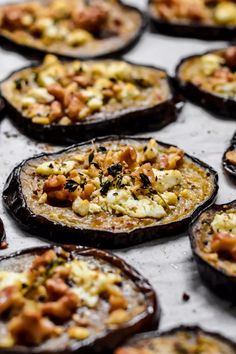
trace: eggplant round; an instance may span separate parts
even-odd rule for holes
[[[6,103],[7,109],[14,124],[26,135],[37,140],[42,141],[65,145],[87,140],[99,136],[109,135],[115,132],[118,134],[131,134],[139,132],[158,130],[176,120],[179,113],[183,106],[183,99],[174,89],[171,80],[165,71],[155,67],[133,64],[123,60],[119,61],[110,60],[93,62],[95,61],[66,63],[62,67],[61,62],[55,58],[47,56],[41,67],[29,67],[14,73],[1,84],[1,91]],[[38,90],[47,90],[46,87],[39,84],[32,77],[34,76],[39,77],[49,69],[55,67],[63,68],[66,77],[73,64],[78,65],[82,68],[86,66],[92,71],[94,67],[106,64],[114,71],[116,66],[118,70],[128,71],[127,78],[131,74],[131,78],[120,80],[120,85],[125,85],[122,89],[123,95],[128,88],[139,94],[134,98],[130,97],[127,106],[127,98],[123,97],[120,101],[119,93],[114,93],[115,96],[105,101],[107,97],[103,95],[104,90],[94,87],[99,80],[94,77],[94,84],[89,84],[84,87],[77,87],[74,94],[82,95],[94,88],[98,94],[102,94],[102,106],[94,110],[89,106],[91,100],[83,102],[83,107],[89,111],[83,118],[79,119],[76,117],[69,119],[68,116],[67,106],[60,102],[61,98],[55,99],[55,102],[45,102],[43,106],[47,113],[41,113],[42,109],[42,104],[36,103],[41,111],[36,110],[32,116],[33,103],[24,108],[19,101],[30,98],[25,93],[18,90],[15,83],[22,82],[24,77],[30,78],[28,86],[23,86],[23,90],[30,92],[31,86]],[[52,105],[56,102],[63,107],[64,112],[58,119],[50,118],[50,112]],[[105,80],[114,87],[117,85],[115,79],[107,79],[110,74],[106,66],[106,72],[107,78],[101,77],[100,81]],[[48,117],[48,122],[36,123],[34,119],[39,120],[42,115]],[[71,78],[69,84],[61,89],[65,92],[74,82]],[[136,82],[132,77],[132,70],[138,78]],[[67,124],[59,123],[66,118],[70,123]],[[53,61],[53,64],[48,64],[47,60]],[[47,85],[49,92],[52,85]],[[57,80],[55,87],[61,81]],[[83,100],[89,100],[83,97]]]
[[[156,12],[154,6],[155,0],[149,0],[149,15],[151,19],[152,28],[159,33],[177,37],[194,38],[205,40],[233,40],[236,36],[236,26],[230,25],[217,25],[198,22],[189,21],[191,20],[179,21],[175,20],[171,21],[166,20],[160,17]]]
[[[162,332],[151,332],[138,335],[135,336],[116,350],[115,349],[114,354],[133,354],[131,353],[142,354],[146,349],[149,354],[159,353],[186,353],[195,352],[200,354],[210,352],[225,354],[236,354],[236,344],[232,341],[217,333],[215,333],[204,330],[197,326],[187,326],[181,325],[181,326]],[[199,344],[199,350],[197,350]],[[202,346],[204,346],[202,350]]]
[[[136,178],[130,173],[129,182],[123,182],[123,175],[118,174],[122,168],[120,163],[115,163],[113,154],[112,164],[108,169],[111,182],[107,182],[107,172],[99,172],[100,179],[98,193],[101,197],[98,202],[100,210],[92,203],[93,211],[87,211],[84,215],[76,205],[74,209],[63,204],[58,206],[57,201],[48,204],[41,200],[43,204],[37,203],[37,198],[46,197],[41,185],[45,182],[45,178],[36,174],[37,166],[46,163],[50,168],[58,163],[67,166],[66,158],[72,158],[72,154],[77,159],[86,156],[92,169],[99,168],[94,151],[99,151],[99,156],[106,151],[105,156],[109,155],[112,149],[120,151],[138,151],[142,155],[146,150],[153,152],[149,144],[156,144],[153,149],[159,149],[152,158],[156,159],[160,156],[167,156],[172,151],[182,151],[168,144],[157,142],[154,139],[110,136],[79,144],[73,146],[54,154],[42,154],[24,161],[13,170],[6,183],[3,194],[4,204],[8,211],[21,227],[31,233],[51,241],[69,244],[90,245],[105,248],[117,248],[126,247],[173,234],[178,234],[186,229],[194,214],[199,212],[202,208],[213,203],[218,190],[218,175],[212,168],[203,162],[187,154],[182,155],[182,161],[179,168],[174,174],[180,176],[175,178],[183,178],[182,186],[176,182],[177,194],[173,196],[177,207],[172,208],[167,204],[165,195],[153,191],[149,178],[143,172],[138,177],[138,183],[142,183],[141,192],[137,191],[138,197],[145,199],[145,195],[155,194],[158,200],[155,204],[148,199],[143,203],[148,203],[148,213],[144,213],[142,201],[139,205],[137,196],[133,191],[130,195],[131,206],[137,203],[137,213],[125,202],[123,209],[117,207],[120,202],[105,199],[103,208],[99,203],[109,194],[111,199],[113,190],[117,189],[119,198],[123,198],[120,194],[123,188],[128,189],[124,183],[136,183]],[[78,188],[84,190],[84,185],[89,183],[83,181],[83,174],[80,183],[68,180],[64,186],[68,190],[73,193]],[[160,174],[158,188],[166,183],[163,178],[169,174],[173,176],[173,172],[156,172]],[[38,181],[41,191],[37,192]],[[49,210],[41,211],[41,207]],[[128,191],[123,197],[129,196]],[[52,164],[50,160],[57,161]],[[185,206],[188,199],[189,205]],[[37,211],[33,210],[36,205]],[[169,187],[163,190],[167,191]],[[122,180],[118,179],[122,176]],[[118,195],[114,192],[114,196]]]
[[[230,249],[226,250],[227,249],[212,250],[212,242],[214,234],[214,231],[211,225],[216,215],[230,212],[235,213],[236,207],[236,201],[233,201],[227,204],[214,205],[209,208],[204,210],[190,225],[189,232],[191,245],[194,257],[196,261],[199,273],[205,285],[218,295],[228,300],[235,302],[236,290],[236,277],[234,268],[235,261],[229,257],[229,253]],[[230,245],[232,251],[233,247],[234,246]],[[219,233],[221,232],[219,228]]]
[[[17,51],[23,55],[33,58],[42,57],[46,54],[51,53],[64,58],[72,58],[89,59],[109,57],[123,54],[132,49],[139,40],[145,29],[148,21],[146,14],[141,11],[136,7],[125,4],[120,0],[101,1],[101,4],[95,0],[74,0],[74,4],[70,4],[72,11],[68,11],[68,3],[64,0],[64,5],[60,8],[59,0],[44,0],[34,2],[33,7],[38,7],[37,11],[28,9],[24,14],[24,10],[17,11],[17,8],[22,8],[30,6],[31,2],[21,1],[20,3],[1,5],[0,10],[6,18],[2,23],[6,22],[6,28],[0,26],[0,42],[2,46],[11,51]],[[67,21],[59,11],[69,12],[68,20],[73,22],[72,27],[76,24],[75,28],[83,31],[78,40],[73,38],[74,44],[69,44],[65,42],[65,38],[69,38],[72,32],[71,28],[66,36],[58,39],[55,32],[58,21],[59,22]],[[42,23],[45,18],[39,18],[40,24],[33,22],[25,25],[21,23],[21,17],[31,15],[34,22],[34,14],[36,16],[41,11],[40,5],[44,10],[48,8],[53,17],[54,24],[50,24]],[[114,19],[110,20],[116,28],[95,28],[95,26],[100,26],[106,24],[106,19],[99,18],[98,7],[108,6],[108,20],[111,12]],[[79,15],[76,19],[76,4],[82,4],[92,8],[91,14],[86,12]],[[48,43],[44,44],[42,39],[46,32],[49,32]],[[27,26],[34,27],[32,34],[29,34]],[[94,35],[94,40],[86,42],[91,35]],[[11,9],[17,20],[12,18]],[[51,21],[50,17],[47,16],[46,21]],[[62,29],[58,28],[57,36]],[[82,25],[77,22],[83,21]],[[86,27],[86,35],[84,32]],[[92,7],[95,6],[95,11]],[[60,17],[56,18],[57,14]]]
[[[98,292],[99,303],[87,306],[88,298],[83,295],[84,305],[78,304],[72,313],[77,314],[78,320],[73,316],[61,318],[61,323],[57,319],[46,313],[54,300],[50,300],[56,289],[49,288],[46,281],[39,283],[46,287],[46,296],[38,301],[38,305],[47,307],[46,311],[36,307],[36,311],[42,311],[42,318],[48,318],[55,326],[59,325],[64,329],[55,336],[42,338],[37,343],[37,332],[33,336],[33,342],[29,344],[31,328],[23,327],[25,323],[21,324],[22,328],[17,332],[15,327],[10,329],[10,335],[14,337],[13,344],[9,348],[1,346],[0,353],[28,353],[49,354],[56,353],[63,354],[78,353],[89,354],[110,351],[131,335],[141,332],[147,329],[154,329],[158,325],[160,314],[160,308],[154,291],[149,282],[123,260],[116,256],[100,250],[84,247],[62,246],[64,247],[46,246],[21,251],[1,258],[0,262],[1,272],[25,273],[29,271],[36,280],[45,271],[45,279],[52,280],[58,273],[60,283],[67,284],[67,288],[64,292],[65,296],[76,287],[76,283],[71,280],[74,278],[65,273],[61,274],[63,266],[66,270],[72,262],[82,262],[82,266],[87,275],[86,281],[93,275],[88,272],[100,271],[104,274],[120,274],[121,280],[119,288],[123,295],[130,293],[129,305],[132,310],[126,320],[111,326],[108,322],[109,314],[108,309],[104,304],[109,301]],[[27,302],[30,298],[33,302],[37,301],[38,287],[32,292],[32,282],[31,275],[19,282],[25,281],[26,292],[23,292],[23,300]],[[80,339],[70,335],[68,328],[80,328],[81,324],[84,329],[88,328],[89,336]],[[0,324],[3,329],[8,321],[12,321],[3,313],[0,317]],[[85,319],[91,315],[94,323],[88,322],[86,328]],[[24,311],[22,307],[19,314],[23,316]],[[87,307],[87,312],[80,310]],[[100,323],[99,316],[104,316]],[[77,273],[77,277],[81,277],[81,273]],[[29,337],[24,338],[23,334],[28,335]],[[63,293],[60,294],[58,303]],[[21,330],[22,336],[18,336]],[[115,311],[115,307],[110,311]],[[99,311],[96,316],[95,311]],[[78,266],[74,264],[73,268]],[[86,265],[89,267],[87,271]],[[79,327],[80,320],[82,321]]]
[[[0,249],[3,249],[7,247],[6,237],[5,228],[2,220],[0,217]]]
[[[199,84],[194,83],[189,79],[184,78],[183,75],[187,75],[183,71],[190,68],[195,62],[196,71],[201,69],[197,67],[199,60],[208,60],[207,58],[211,59],[212,57],[219,58],[219,62],[217,64],[213,63],[209,63],[212,65],[210,75],[208,71],[208,83],[211,76],[218,70],[229,70],[234,76],[235,72],[234,66],[229,66],[225,58],[227,51],[233,50],[235,55],[235,47],[226,48],[217,50],[213,50],[200,54],[192,55],[181,60],[176,69],[176,83],[180,90],[183,95],[188,99],[194,103],[204,108],[204,109],[217,116],[230,119],[236,119],[236,101],[233,95],[226,92],[214,92],[213,90],[201,88]],[[223,86],[219,86],[218,90],[224,89]],[[215,64],[215,72],[213,66]],[[205,72],[203,77],[206,77]],[[207,84],[207,81],[204,83]]]
[[[236,133],[235,133],[231,141],[231,145],[230,146],[224,154],[223,157],[223,167],[226,172],[231,176],[235,178],[236,178]],[[233,153],[234,160],[232,159],[232,155]]]

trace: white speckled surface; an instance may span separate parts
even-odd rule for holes
[[[148,278],[156,290],[160,300],[162,311],[162,317],[159,329],[164,329],[181,324],[198,324],[210,330],[218,331],[231,338],[235,338],[236,326],[236,309],[229,304],[218,299],[202,285],[195,265],[193,261],[187,233],[177,237],[172,237],[153,242],[117,252],[118,255],[124,258],[139,270],[142,274]],[[222,154],[228,145],[233,133],[236,129],[236,122],[231,120],[221,120],[210,115],[197,107],[187,103],[177,122],[158,132],[153,132],[153,137],[166,142],[176,144],[188,152],[210,164],[218,171],[220,188],[217,202],[222,203],[236,198],[235,187],[222,172],[221,163]],[[172,74],[175,66],[181,57],[211,48],[216,48],[225,44],[217,42],[211,43],[190,39],[172,38],[146,32],[139,43],[125,58],[145,64],[153,64],[167,69]],[[0,190],[2,190],[6,178],[14,166],[22,160],[39,152],[48,150],[45,144],[38,144],[23,136],[12,126],[8,119],[4,119],[0,124]],[[19,230],[0,204],[0,215],[5,223],[9,246],[8,250],[0,251],[0,256],[24,248],[42,244],[42,242],[25,234]],[[0,48],[0,80],[6,76],[12,71],[27,64],[27,60],[17,54],[6,52]],[[182,300],[183,291],[190,295],[190,299],[186,304]],[[144,7],[144,0],[130,1]],[[4,2],[0,0],[0,4]]]

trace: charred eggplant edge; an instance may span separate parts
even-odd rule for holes
[[[179,89],[183,96],[195,104],[202,107],[209,112],[217,116],[228,118],[232,118],[236,119],[236,100],[229,98],[219,97],[221,96],[200,89],[195,85],[190,82],[183,81],[180,76],[180,70],[182,65],[187,61],[193,58],[201,57],[210,53],[213,53],[217,51],[226,50],[227,48],[214,49],[198,54],[193,55],[182,58],[176,68],[175,73],[175,77],[176,85]]]
[[[113,114],[104,114],[104,117],[91,122],[90,120],[67,126],[55,125],[43,125],[34,123],[22,115],[2,93],[6,106],[6,110],[14,125],[16,125],[20,131],[29,137],[39,141],[48,142],[63,145],[68,145],[91,139],[95,137],[113,134],[114,131],[121,134],[134,134],[139,132],[148,131],[159,130],[165,126],[176,120],[184,105],[184,99],[175,89],[173,80],[164,69],[153,66],[140,64],[121,59],[123,61],[133,66],[140,66],[146,68],[163,71],[166,75],[166,79],[170,89],[171,97],[163,102],[159,103],[154,106],[149,108],[139,109],[125,113],[114,112]],[[13,75],[26,69],[33,69],[41,63],[37,63],[20,69],[13,72],[5,79],[0,84],[0,90],[3,83],[11,79]],[[135,126],[133,123],[135,118]]]
[[[100,353],[104,350],[111,350],[115,347],[122,341],[124,337],[128,337],[133,334],[141,332],[148,327],[151,330],[158,327],[161,312],[159,302],[155,292],[147,279],[146,279],[131,266],[119,257],[108,252],[92,248],[77,246],[69,246],[63,245],[62,247],[67,251],[75,254],[88,255],[103,260],[120,269],[130,280],[134,282],[137,287],[144,296],[146,300],[146,310],[128,322],[122,328],[109,331],[108,329],[105,336],[98,336],[94,339],[88,339],[84,341],[84,345],[74,345],[71,349],[47,351],[29,348],[24,346],[20,346],[13,348],[0,348],[0,353],[9,354],[32,354],[36,353],[41,354],[51,354],[55,353],[62,354],[69,354],[73,353],[84,354]],[[17,256],[40,252],[46,250],[53,248],[57,246],[41,246],[22,250],[0,258],[0,268],[1,266],[1,261],[9,260]]]
[[[53,54],[59,57],[59,58],[66,59],[70,58],[87,60],[91,59],[106,58],[123,55],[129,51],[137,44],[144,32],[148,24],[148,17],[146,13],[142,11],[137,7],[126,4],[121,0],[117,0],[118,4],[124,8],[124,9],[136,11],[139,15],[141,19],[141,23],[138,29],[134,34],[122,47],[114,49],[110,51],[95,55],[90,55],[62,54],[52,51],[44,49],[38,49],[32,45],[20,44],[15,41],[11,39],[6,35],[0,34],[0,44],[7,50],[19,53],[24,56],[32,58],[41,58],[47,54]]]
[[[3,98],[0,97],[0,120],[4,117],[5,109],[5,104]]]
[[[0,251],[1,249],[1,248],[5,248],[6,242],[6,234],[4,224],[2,219],[0,217]]]
[[[236,166],[227,161],[226,156],[227,152],[230,151],[235,150],[236,152],[236,131],[231,141],[231,145],[229,147],[225,152],[223,156],[223,158],[222,162],[224,170],[231,176],[235,178],[236,178]]]
[[[181,331],[186,332],[202,332],[202,333],[210,336],[229,345],[232,349],[236,350],[236,343],[222,335],[218,333],[209,331],[204,329],[199,326],[195,325],[181,325],[176,327],[175,327],[168,330],[162,331],[161,332],[153,331],[135,335],[131,339],[124,343],[121,347],[131,345],[131,346],[141,340],[164,337],[164,336],[173,335]]]
[[[232,26],[212,25],[192,23],[191,22],[187,23],[181,23],[177,21],[168,22],[164,20],[153,14],[153,11],[151,10],[152,0],[149,0],[148,7],[148,13],[151,20],[152,28],[153,30],[163,34],[176,37],[195,38],[205,40],[233,40],[236,36],[236,26]]]
[[[236,200],[232,201],[232,202],[219,205],[220,204],[215,204],[210,207],[205,209],[200,213],[196,217],[192,222],[189,227],[189,235],[191,247],[193,254],[194,258],[196,262],[199,273],[205,285],[207,286],[214,292],[221,297],[231,301],[235,302],[236,288],[236,276],[229,275],[222,269],[214,267],[213,265],[209,263],[200,256],[197,251],[195,232],[194,231],[199,221],[200,216],[205,213],[211,210],[215,212],[226,210],[232,207],[236,208]]]
[[[26,159],[14,169],[8,178],[5,185],[3,193],[3,201],[7,210],[19,225],[23,229],[32,234],[42,237],[48,235],[45,239],[55,242],[64,243],[68,243],[68,234],[71,238],[71,243],[102,248],[124,248],[151,240],[156,240],[157,237],[177,234],[187,229],[189,223],[194,215],[199,213],[205,207],[211,205],[214,201],[218,191],[218,174],[213,168],[196,158],[185,153],[185,157],[189,158],[194,163],[208,171],[213,178],[214,187],[211,195],[206,200],[196,207],[192,214],[190,214],[180,220],[165,224],[139,228],[129,232],[114,232],[110,231],[76,228],[71,228],[66,225],[51,221],[41,216],[34,214],[28,207],[23,194],[20,181],[20,175],[22,167],[33,158]],[[151,138],[136,138],[128,136],[114,136],[102,137],[92,140],[95,143],[102,143],[108,141],[113,141],[122,139],[127,140],[132,140],[136,142],[146,142]],[[84,146],[91,144],[91,140],[70,147],[52,154],[40,154],[32,159],[46,157],[57,156]],[[158,142],[161,145],[167,148],[174,145]],[[78,237],[80,235],[83,237]]]

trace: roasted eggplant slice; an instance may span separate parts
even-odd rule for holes
[[[228,339],[219,334],[206,331],[196,326],[181,326],[170,330],[159,333],[153,332],[137,335],[121,347],[115,350],[114,354],[141,354],[145,353],[152,354],[191,354],[195,353],[198,354],[236,354],[236,344]]]
[[[175,93],[169,78],[165,71],[157,68],[133,64],[119,60],[90,61],[84,62],[77,61],[69,62],[61,62],[55,56],[47,55],[42,65],[21,70],[13,74],[1,84],[1,91],[7,103],[13,122],[26,134],[36,139],[62,144],[68,144],[112,133],[133,133],[141,131],[157,130],[175,120],[183,104],[179,96]]]
[[[208,286],[219,295],[225,298],[235,302],[236,290],[236,252],[236,200],[228,204],[214,205],[204,211],[200,215],[192,224],[190,228],[190,237],[192,249],[196,260],[200,275],[207,286]]]
[[[80,247],[40,247],[19,252],[1,259],[0,264],[0,294],[1,298],[0,311],[0,326],[2,335],[0,337],[0,353],[33,353],[44,354],[57,353],[61,354],[80,353],[86,354],[95,353],[103,353],[113,349],[122,341],[129,336],[147,329],[153,329],[158,323],[160,311],[155,294],[147,280],[121,259],[103,251]]]
[[[73,244],[92,245],[98,247],[110,248],[125,247],[165,235],[175,234],[185,229],[188,225],[194,212],[212,203],[218,190],[216,173],[212,168],[200,161],[186,154],[178,148],[162,143],[157,143],[154,139],[111,136],[76,145],[54,154],[43,154],[22,162],[9,176],[3,195],[5,206],[20,226],[32,233],[52,241]]]
[[[176,74],[177,83],[181,90],[184,96],[214,114],[218,116],[229,118],[236,118],[236,47],[229,47],[223,49],[211,51],[203,54],[191,56],[183,59],[177,67]]]
[[[191,37],[200,39],[223,40],[227,40],[234,39],[236,35],[236,6],[235,1],[225,0],[177,0],[149,0],[149,12],[154,29],[161,33],[173,36]]]
[[[25,55],[52,53],[63,57],[84,58],[84,59],[102,57],[116,54],[120,54],[130,49],[139,39],[146,25],[146,18],[144,14],[136,8],[124,4],[118,0],[69,0],[69,4],[67,0],[38,0],[9,4],[5,4],[0,6],[0,39],[2,44],[10,48],[21,52]]]
[[[226,172],[230,175],[234,177],[236,177],[236,131],[231,141],[231,145],[230,146],[225,153],[223,157],[223,166]]]
[[[3,249],[7,248],[8,245],[6,241],[6,237],[5,228],[2,220],[0,217],[0,250]]]

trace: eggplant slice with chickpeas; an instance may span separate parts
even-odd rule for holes
[[[223,157],[223,167],[226,172],[231,176],[235,178],[236,178],[236,131],[231,141],[231,145],[230,146],[225,153]]]
[[[14,169],[7,180],[3,194],[3,198],[6,208],[21,227],[31,233],[55,242],[84,245],[92,245],[97,247],[110,248],[126,247],[163,236],[167,237],[182,231],[186,229],[194,213],[211,204],[216,196],[218,188],[217,181],[217,173],[210,167],[201,161],[186,154],[179,148],[147,138],[139,138],[110,136],[75,145],[53,154],[42,154],[24,161]]]
[[[34,55],[41,56],[47,53],[52,53],[59,56],[86,59],[96,58],[101,57],[124,53],[133,47],[141,36],[146,26],[146,16],[136,8],[125,4],[118,0],[69,0],[37,0],[35,1],[22,1],[18,3],[10,4],[4,4],[0,6],[0,43],[7,48],[12,49],[25,55]]]
[[[85,354],[102,353],[112,350],[122,341],[132,335],[147,329],[154,329],[158,323],[160,312],[155,293],[147,280],[121,259],[116,256],[100,250],[82,247],[65,247],[47,246],[20,251],[0,259],[0,295],[1,299],[0,308],[0,353],[8,354],[13,353],[64,354],[81,353]]]
[[[159,32],[167,35],[176,36],[197,38],[205,40],[233,40],[236,36],[236,6],[235,1],[225,0],[149,0],[149,12],[152,22],[153,28]]]
[[[176,77],[177,83],[183,95],[194,103],[202,107],[208,111],[218,116],[234,119],[236,118],[236,47],[229,47],[227,48],[210,51],[203,54],[195,55],[182,59],[176,70]]]
[[[190,228],[190,239],[193,252],[198,268],[201,277],[206,285],[208,286],[216,293],[220,296],[231,301],[235,302],[236,290],[236,200],[227,204],[219,205],[214,205],[200,214],[193,222]]]
[[[142,354],[146,353],[151,354],[205,354],[236,354],[236,345],[235,343],[219,334],[206,331],[196,326],[180,326],[161,333],[153,332],[137,335],[126,343],[114,351],[114,354]]]
[[[1,84],[1,91],[13,122],[17,125],[22,132],[35,139],[61,144],[68,144],[87,140],[96,137],[115,133],[132,134],[136,132],[155,130],[159,129],[175,120],[183,105],[183,101],[173,88],[170,79],[164,70],[153,67],[134,64],[121,60],[82,61],[62,62],[54,56],[48,55],[40,66],[29,67],[14,73]]]

